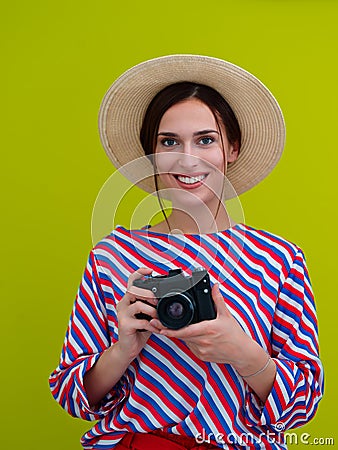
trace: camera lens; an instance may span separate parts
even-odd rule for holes
[[[157,306],[157,311],[159,319],[163,325],[169,328],[173,329],[177,329],[181,328],[190,324],[194,316],[194,305],[193,300],[187,292],[182,293],[176,292],[170,292],[160,298]]]
[[[167,306],[167,312],[168,316],[174,319],[178,319],[182,318],[184,313],[184,309],[183,305],[179,302],[172,302],[174,303],[169,303]]]

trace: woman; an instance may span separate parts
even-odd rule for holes
[[[74,306],[59,366],[50,377],[52,394],[71,415],[99,422],[82,437],[83,448],[110,449],[260,448],[275,449],[285,448],[283,430],[304,424],[313,417],[322,394],[323,378],[319,357],[315,308],[303,254],[299,247],[275,235],[232,222],[222,200],[250,189],[270,172],[280,157],[284,142],[284,122],[277,103],[269,91],[252,75],[237,67],[218,59],[191,55],[174,55],[148,61],[129,70],[112,85],[103,102],[100,113],[101,138],[107,154],[126,176],[147,191],[171,200],[173,210],[168,218],[163,208],[164,220],[152,227],[134,230],[118,227],[92,250]],[[202,267],[209,275],[216,318],[203,320],[175,329],[165,327],[155,308],[160,299],[143,282],[150,276],[167,276],[170,269],[182,269],[186,281],[197,267]],[[154,278],[165,284],[168,278]]]

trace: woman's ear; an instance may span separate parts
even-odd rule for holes
[[[238,141],[237,141],[230,145],[227,154],[227,162],[230,163],[236,161],[239,155],[239,145]]]

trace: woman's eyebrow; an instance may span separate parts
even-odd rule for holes
[[[193,133],[193,136],[198,136],[211,133],[215,133],[219,134],[220,133],[216,130],[211,129],[208,129],[199,131]],[[175,133],[171,132],[160,132],[159,131],[158,136],[174,137],[178,137],[179,135]]]
[[[193,136],[197,136],[211,133],[215,133],[219,134],[220,133],[216,130],[211,129],[207,129],[205,130],[204,130],[193,133]]]
[[[170,132],[160,132],[159,131],[158,136],[163,135],[161,136],[174,137],[178,137],[178,135],[174,133]]]

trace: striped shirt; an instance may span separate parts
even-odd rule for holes
[[[277,236],[240,223],[224,231],[210,234],[164,234],[153,232],[149,229],[133,230],[118,227],[92,249],[77,295],[66,335],[59,365],[49,378],[52,395],[71,416],[98,422],[80,439],[84,449],[113,449],[127,432],[149,432],[156,429],[208,441],[226,449],[286,449],[282,431],[303,425],[314,416],[323,391],[323,374],[318,352],[317,322],[314,302],[303,253],[299,247]],[[203,267],[208,271],[212,285],[217,282],[228,308],[245,332],[272,356],[278,370],[271,392],[264,404],[230,364],[211,363],[199,360],[181,340],[153,334],[139,355],[130,365],[120,380],[103,399],[95,411],[90,408],[83,383],[84,374],[94,365],[104,350],[117,341],[118,333],[116,305],[125,293],[129,275],[141,267],[150,267],[155,275],[164,275],[172,268],[181,268],[185,276],[189,276],[194,268]]]

